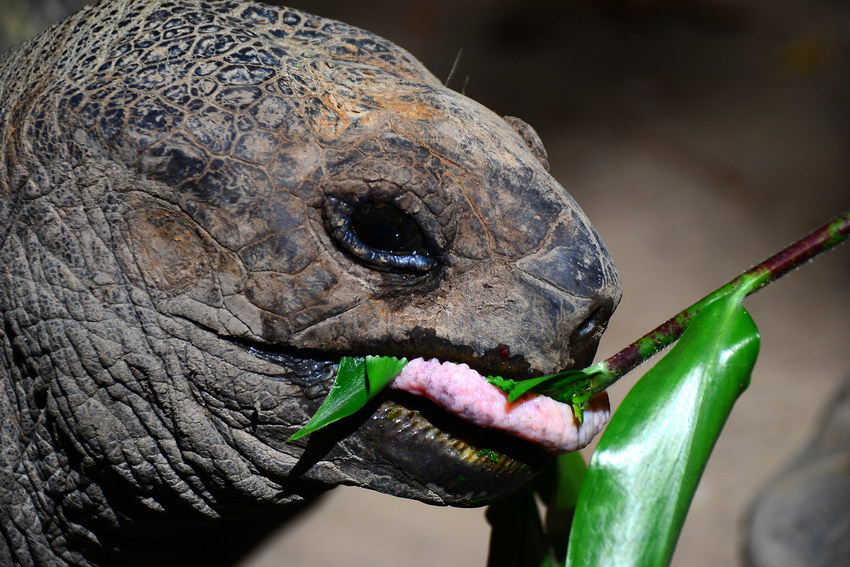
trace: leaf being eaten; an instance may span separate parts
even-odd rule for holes
[[[401,371],[408,362],[406,358],[367,356],[365,357],[344,357],[340,360],[337,376],[331,389],[321,406],[309,421],[299,430],[287,440],[294,441],[328,425],[356,413],[391,382]]]

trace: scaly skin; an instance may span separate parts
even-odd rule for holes
[[[521,485],[542,463],[536,450],[457,425],[416,400],[383,398],[356,417],[295,443],[284,442],[317,408],[328,387],[339,355],[361,353],[421,355],[466,362],[483,372],[524,377],[588,362],[620,294],[618,276],[601,241],[580,209],[545,170],[545,154],[534,131],[516,119],[505,120],[443,85],[405,51],[365,31],[291,10],[225,1],[110,0],[94,5],[9,54],[0,63],[0,437],[0,565],[147,565],[177,561],[191,543],[221,522],[274,515],[337,484],[355,485],[436,504],[480,505]],[[422,238],[416,245],[383,246],[363,228],[384,210],[402,210],[400,223]],[[476,453],[483,446],[503,453],[497,464]]]

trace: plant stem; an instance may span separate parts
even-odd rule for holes
[[[600,371],[591,378],[590,387],[593,392],[601,392],[632,370],[678,339],[698,312],[717,299],[742,286],[747,286],[747,296],[815,257],[846,240],[850,234],[850,211],[847,211],[816,230],[727,283],[674,316],[609,358],[595,365]]]

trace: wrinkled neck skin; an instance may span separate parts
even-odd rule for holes
[[[294,443],[285,442],[316,411],[331,384],[339,355],[368,353],[442,357],[506,376],[528,376],[588,363],[620,294],[618,277],[604,246],[580,209],[546,171],[545,156],[533,131],[445,88],[410,55],[383,39],[337,22],[248,2],[116,0],[98,3],[0,60],[0,526],[0,564],[153,565],[178,557],[195,536],[216,523],[279,512],[339,484],[354,485],[435,504],[482,505],[533,477],[535,458],[516,457],[505,470],[465,453],[417,437],[393,424],[405,404],[380,400],[351,419]],[[367,242],[345,240],[350,215],[363,203],[400,210],[422,236],[421,251],[393,255]]]

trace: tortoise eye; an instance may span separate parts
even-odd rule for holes
[[[343,250],[361,262],[379,270],[404,272],[425,273],[436,267],[438,262],[428,250],[425,237],[420,226],[415,219],[391,204],[378,205],[365,200],[352,205],[336,197],[328,197],[326,210],[329,217],[332,237]]]
[[[574,331],[571,338],[575,342],[586,341],[592,339],[598,339],[606,329],[608,321],[611,315],[611,310],[604,307],[598,307],[581,323],[577,327]]]
[[[413,218],[391,205],[378,206],[366,202],[355,206],[351,216],[351,228],[365,245],[377,251],[400,255],[411,255],[415,254],[428,255],[420,228]]]

